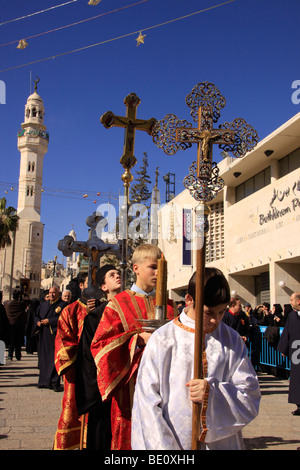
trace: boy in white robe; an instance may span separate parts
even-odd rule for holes
[[[205,449],[236,450],[244,448],[241,429],[258,415],[260,399],[259,383],[255,372],[247,355],[247,348],[237,332],[221,321],[230,298],[230,292],[228,283],[222,272],[214,268],[206,268],[205,275],[203,324],[205,335],[205,350],[203,354],[204,379],[193,379],[194,334],[195,316],[194,304],[195,294],[195,272],[190,281],[186,301],[187,308],[176,318],[154,332],[151,336],[144,351],[139,369],[135,390],[132,414],[132,450],[190,450],[192,437],[192,402],[202,403],[201,419],[200,448]]]

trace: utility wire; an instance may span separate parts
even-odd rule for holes
[[[144,28],[141,28],[133,32],[99,42],[69,51],[58,54],[26,63],[15,66],[5,69],[0,70],[0,73],[8,71],[46,61],[68,55],[73,53],[82,51],[91,48],[102,45],[121,39],[143,32],[170,24],[193,16],[228,4],[233,2],[237,0],[228,0],[228,1],[191,13],[178,18],[173,19],[159,24]]]
[[[148,1],[150,0],[141,0],[141,1],[110,11],[102,13],[98,15],[82,20],[63,26],[50,30],[30,36],[22,38],[28,40],[30,39],[44,35],[58,31],[67,28],[78,25],[97,18],[129,8]],[[0,47],[10,45],[19,42],[19,39],[7,43],[1,44],[0,43]]]
[[[71,3],[77,2],[77,0],[70,0],[68,2],[51,7],[48,8],[43,10],[26,15],[18,18],[13,19],[0,23],[0,26],[2,26],[11,22],[19,21],[20,20],[46,12],[50,10],[51,10],[67,5]]]

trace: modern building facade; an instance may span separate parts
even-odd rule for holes
[[[295,291],[300,291],[300,245],[299,241],[300,225],[300,112],[260,142],[256,147],[242,158],[236,159],[228,156],[219,163],[220,175],[224,181],[224,187],[210,203],[209,228],[206,250],[206,265],[220,268],[228,279],[232,293],[255,306],[264,302],[285,304],[289,303],[290,294]],[[195,209],[197,204],[188,191],[184,190],[159,211],[159,245],[163,251],[168,262],[168,285],[169,295],[175,299],[184,296],[189,279],[196,268],[195,253],[193,249],[193,235],[195,228]]]

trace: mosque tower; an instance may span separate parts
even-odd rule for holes
[[[18,134],[18,148],[21,154],[19,182],[19,192],[17,212],[20,218],[29,219],[33,221],[40,221],[41,205],[42,178],[43,174],[43,159],[48,147],[49,135],[46,131],[46,127],[44,124],[44,116],[45,112],[42,98],[37,94],[37,82],[36,80],[34,93],[28,97],[25,107],[25,120],[21,125],[22,129]]]
[[[41,202],[43,167],[43,159],[48,147],[49,135],[44,124],[44,116],[45,112],[42,98],[37,93],[38,78],[35,82],[34,92],[28,98],[25,107],[25,118],[18,133],[18,149],[20,153],[20,163],[19,186],[17,212],[19,219],[19,225],[12,245],[0,251],[0,282],[4,300],[10,298],[12,292],[16,286],[27,285],[30,298],[39,297],[40,291],[43,238],[43,224],[41,220]]]

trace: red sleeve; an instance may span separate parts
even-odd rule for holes
[[[142,330],[127,314],[125,323],[120,317],[116,302],[111,301],[106,307],[91,344],[91,352],[94,358],[97,369],[97,380],[99,389],[103,400],[108,400],[122,387],[128,382],[137,369],[142,350],[136,347],[138,335]]]
[[[57,330],[55,341],[55,366],[59,376],[66,372],[66,370],[69,366],[73,364],[76,358],[78,346],[78,322],[74,320],[74,311],[76,306],[72,304],[66,307],[65,307],[58,319]],[[76,311],[75,313],[76,320],[77,320]]]

